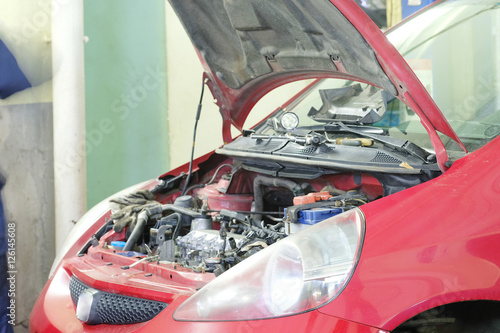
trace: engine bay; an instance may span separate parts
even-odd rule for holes
[[[439,176],[442,172],[426,131],[409,131],[413,114],[393,96],[372,86],[341,80],[322,80],[286,108],[279,108],[263,121],[199,160],[193,172],[193,157],[187,173],[186,166],[174,170],[159,178],[157,186],[148,190],[143,190],[110,200],[111,215],[100,236],[113,230],[115,234],[106,238],[104,245],[107,249],[133,257],[141,261],[175,266],[197,273],[212,273],[217,276],[265,248],[291,235],[330,218],[378,199],[412,187]],[[393,129],[401,121],[405,125]]]
[[[113,213],[104,230],[115,234],[102,246],[119,254],[137,258],[139,262],[173,263],[195,273],[212,273],[217,276],[263,249],[293,234],[329,218],[382,197],[413,186],[430,179],[430,175],[403,175],[337,172],[301,178],[261,172],[257,172],[244,161],[213,155],[194,175],[195,179],[183,193],[178,189],[185,180],[185,174],[164,176],[152,191],[144,190],[111,200],[110,205]]]

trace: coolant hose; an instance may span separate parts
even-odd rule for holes
[[[148,220],[149,216],[157,215],[170,210],[175,212],[174,214],[178,221],[177,225],[182,224],[182,215],[187,215],[194,218],[200,215],[200,212],[189,209],[176,206],[172,204],[165,204],[160,206],[160,205],[144,210],[138,215],[137,222],[122,251],[131,251],[134,247],[139,238],[142,234]],[[181,225],[175,229],[174,233],[179,233]]]
[[[271,177],[263,176],[257,176],[254,180],[253,184],[254,196],[254,202],[255,204],[254,211],[259,212],[264,210],[264,202],[263,191],[262,186],[266,186],[281,187],[286,188],[293,192],[294,196],[304,195],[304,191],[300,185],[292,181],[287,179]],[[256,224],[262,220],[262,214],[252,214],[252,218]]]
[[[123,246],[123,251],[132,251],[137,241],[142,234],[143,231],[146,225],[146,223],[148,219],[148,215],[146,211],[142,211],[138,216],[136,225],[135,226],[124,247]]]

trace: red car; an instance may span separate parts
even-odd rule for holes
[[[31,314],[30,332],[275,332],[500,332],[500,213],[495,207],[500,201],[500,91],[500,6],[496,0],[442,0],[384,35],[352,0],[197,0],[170,0],[199,54],[206,70],[205,81],[221,109],[225,145],[202,157],[149,182],[120,193],[89,211],[78,223],[55,262],[51,275]],[[246,118],[259,98],[283,84],[312,78],[307,88],[280,107],[269,109],[270,115],[251,129],[242,129]],[[241,130],[241,137],[231,137],[231,126]]]

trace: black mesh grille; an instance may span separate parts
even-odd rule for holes
[[[106,324],[129,324],[147,321],[153,318],[164,309],[168,304],[160,302],[126,296],[105,292],[101,292],[101,296],[98,301],[96,310],[99,323]],[[83,290],[90,288],[73,275],[70,280],[70,291],[73,302],[77,304],[79,296]]]
[[[333,151],[333,149],[329,147],[323,146],[319,148],[319,151],[317,146],[311,146],[313,147],[308,147],[301,150],[300,151],[301,154],[308,155],[316,155],[314,154],[318,151],[320,153],[329,153]]]
[[[135,298],[114,294],[106,293],[99,301],[97,307],[98,316],[101,320],[102,323],[113,324],[117,324],[134,323],[147,321],[153,318],[166,307],[166,304],[158,302],[143,299]]]
[[[381,152],[377,152],[376,156],[369,162],[378,163],[385,163],[398,164],[402,163],[402,161],[387,154]]]
[[[303,154],[306,154],[311,155],[315,153],[317,149],[317,147],[307,147],[309,148],[305,148],[301,150],[302,155]]]
[[[72,276],[70,280],[70,284],[69,285],[71,297],[75,305],[77,305],[79,297],[82,292],[89,287],[87,286],[78,279],[76,277]]]

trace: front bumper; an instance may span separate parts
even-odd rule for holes
[[[167,327],[169,332],[246,332],[261,331],[268,332],[280,331],[303,332],[361,332],[384,333],[382,330],[323,314],[318,311],[313,311],[298,315],[287,317],[263,320],[223,322],[185,322],[175,321],[172,316],[174,311],[187,297],[179,296],[158,315],[149,321],[141,323],[125,325],[107,325],[103,324],[94,326],[84,324],[76,318],[76,308],[71,297],[69,285],[71,276],[63,269],[59,269],[45,287],[39,297],[32,311],[30,319],[30,332],[121,332],[155,332],[164,331]]]

